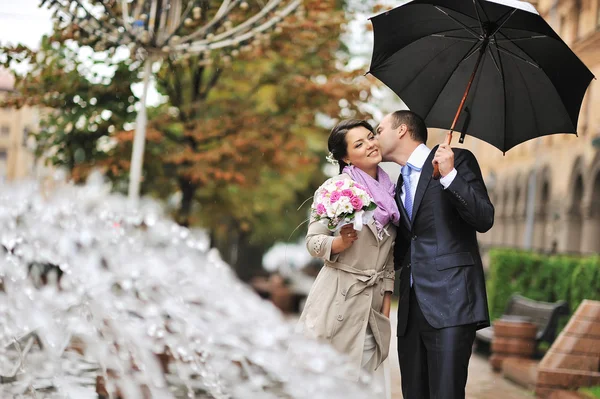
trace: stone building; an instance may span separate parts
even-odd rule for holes
[[[25,107],[21,109],[7,108],[0,107],[0,182],[16,180],[33,176],[34,166],[34,157],[31,148],[29,134],[37,124],[38,114],[36,110],[29,107]],[[11,74],[6,71],[0,70],[0,99],[13,89],[13,79]]]
[[[554,251],[580,253],[600,252],[600,83],[594,79],[588,89],[582,106],[578,127],[578,135],[553,135],[529,141],[510,150],[504,155],[498,149],[467,135],[464,146],[472,150],[477,156],[496,211],[495,225],[489,233],[480,236],[483,248],[498,246],[533,249],[548,252]],[[533,3],[546,20],[596,76],[600,78],[600,0],[540,0]],[[430,146],[443,140],[443,132],[431,131]],[[456,138],[452,145],[460,147]]]

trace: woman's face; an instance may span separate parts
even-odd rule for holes
[[[369,170],[378,165],[382,160],[382,156],[379,147],[379,143],[376,135],[364,127],[360,126],[349,130],[346,135],[347,155],[344,159],[346,163],[351,164],[363,170]]]

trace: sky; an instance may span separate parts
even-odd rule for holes
[[[50,32],[52,28],[51,17],[51,12],[46,7],[40,8],[38,7],[40,0],[0,0],[0,43],[5,44],[9,42],[13,44],[22,43],[32,47],[38,47],[40,39],[43,35]]]
[[[46,6],[39,8],[40,0],[0,0],[0,43],[3,45],[8,43],[15,44],[21,43],[33,48],[38,48],[42,35],[52,32],[52,13]],[[155,106],[161,102],[161,96],[152,85],[148,93],[148,105]],[[142,91],[142,83],[137,83],[132,85],[132,89],[139,98]],[[102,73],[101,68],[96,67],[99,73]],[[112,73],[110,69],[106,69],[107,74]]]

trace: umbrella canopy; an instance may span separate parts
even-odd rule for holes
[[[576,133],[579,112],[586,89],[594,76],[529,3],[512,0],[416,0],[371,18],[374,30],[374,49],[369,72],[389,87],[415,112],[424,118],[428,126],[454,130],[482,139],[504,152],[529,139],[556,133]]]

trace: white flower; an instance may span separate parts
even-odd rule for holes
[[[372,200],[368,194],[366,193],[359,195],[359,197],[363,203],[363,204],[367,205],[371,203],[372,201]]]
[[[336,214],[334,208],[330,205],[326,205],[326,207],[327,217],[331,219],[332,218],[336,216]]]
[[[340,206],[342,213],[352,213],[354,210],[352,206],[349,201],[347,201],[342,205]]]
[[[340,205],[338,206],[343,206],[350,205],[350,199],[347,197],[343,196],[336,202]]]

